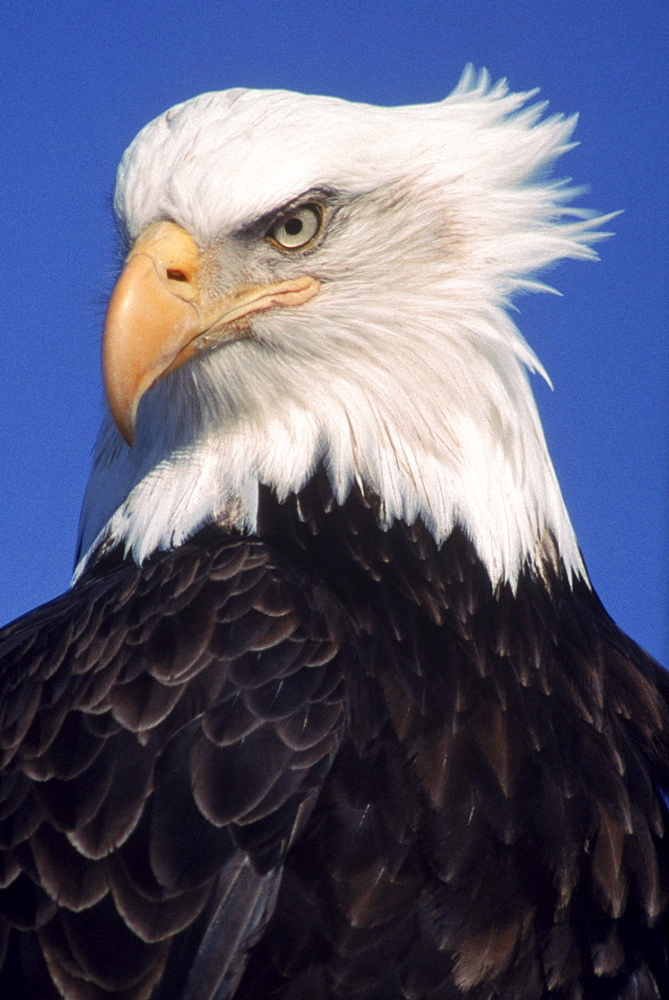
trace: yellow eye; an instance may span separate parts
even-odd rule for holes
[[[276,244],[283,249],[292,250],[302,249],[312,242],[321,231],[323,218],[323,212],[321,206],[315,203],[309,203],[289,211],[282,215],[270,228],[267,235]]]

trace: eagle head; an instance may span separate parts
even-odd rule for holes
[[[114,206],[128,247],[127,258],[108,308],[103,345],[104,380],[109,404],[82,513],[79,573],[101,548],[121,544],[139,563],[157,549],[177,545],[209,521],[254,532],[259,486],[268,486],[280,501],[302,489],[319,466],[326,470],[336,503],[343,503],[355,482],[379,499],[380,527],[421,519],[439,543],[458,525],[470,537],[493,582],[515,581],[522,567],[556,550],[569,575],[585,573],[550,461],[526,372],[542,368],[509,317],[507,307],[515,291],[542,288],[532,275],[563,257],[593,257],[601,220],[568,205],[574,191],[546,177],[549,164],[568,147],[575,118],[542,117],[543,107],[468,69],[452,95],[432,105],[386,108],[278,91],[234,90],[205,94],[172,108],[144,128],[123,156],[118,175]]]

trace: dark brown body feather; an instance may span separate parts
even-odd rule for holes
[[[45,1000],[62,994],[77,1000],[321,998],[467,1000],[626,1000],[667,996],[668,818],[662,794],[669,789],[669,680],[663,670],[618,631],[587,586],[524,572],[517,589],[493,594],[487,575],[465,537],[456,531],[440,551],[421,525],[378,530],[374,506],[358,494],[337,509],[318,475],[302,494],[279,506],[268,493],[261,500],[260,539],[242,539],[209,529],[175,552],[162,554],[140,570],[114,556],[101,560],[72,591],[0,633],[0,727],[3,771],[0,781],[2,998]]]

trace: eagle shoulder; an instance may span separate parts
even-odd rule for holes
[[[211,535],[159,556],[140,569],[124,562],[99,577],[92,572],[71,591],[0,632],[0,743],[2,750],[0,845],[3,872],[0,917],[5,948],[0,993],[14,996],[55,996],[50,980],[66,995],[87,1000],[103,993],[136,999],[148,997],[162,978],[187,996],[207,982],[213,996],[222,982],[241,975],[245,953],[271,914],[280,878],[280,863],[292,838],[304,826],[342,736],[345,642],[337,604],[261,542]],[[38,977],[37,994],[23,992]]]

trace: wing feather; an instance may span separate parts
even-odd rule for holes
[[[178,994],[220,996],[243,972],[246,952],[271,913],[280,879],[280,863],[296,830],[307,821],[341,738],[343,722],[343,645],[340,610],[303,577],[279,565],[264,545],[218,537],[165,554],[140,570],[125,564],[100,577],[90,576],[69,593],[0,633],[0,740],[7,761],[0,783],[0,832],[4,878],[0,896],[1,926],[36,933],[55,987],[78,1000],[139,1000],[149,996],[169,964],[169,997]],[[13,932],[0,984],[13,981],[27,948],[12,950]],[[44,979],[44,997],[56,995]]]

